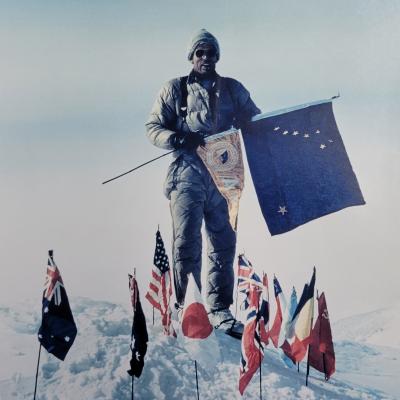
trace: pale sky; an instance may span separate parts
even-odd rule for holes
[[[220,41],[221,59],[217,67],[219,74],[237,78],[249,89],[255,102],[264,112],[342,94],[333,104],[336,119],[367,204],[362,207],[353,207],[310,223],[291,232],[271,238],[267,230],[248,174],[239,214],[238,253],[243,251],[260,272],[276,273],[286,294],[294,284],[299,292],[311,275],[313,265],[317,267],[317,289],[325,291],[332,319],[378,308],[400,299],[398,284],[400,280],[397,231],[400,221],[399,159],[400,65],[400,4],[395,1],[208,1],[188,3],[181,1],[160,2],[117,1],[2,1],[0,17],[0,182],[0,305],[28,298],[39,311],[48,249],[53,248],[69,295],[123,302],[128,301],[127,274],[136,266],[141,290],[145,292],[150,276],[156,230],[159,223],[170,256],[171,226],[168,202],[163,196],[162,187],[169,159],[160,160],[118,181],[102,186],[101,182],[163,153],[147,141],[144,125],[157,92],[166,80],[189,73],[190,65],[186,59],[186,47],[192,33],[201,28],[209,29]]]

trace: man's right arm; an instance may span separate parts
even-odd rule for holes
[[[174,128],[177,120],[176,107],[176,101],[178,93],[173,80],[166,83],[160,91],[151,111],[149,119],[146,123],[147,135],[149,139],[155,146],[169,150],[173,149],[171,142],[171,136],[175,134]]]

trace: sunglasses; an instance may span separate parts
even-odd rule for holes
[[[217,53],[216,50],[212,49],[208,50],[199,49],[195,51],[195,53],[196,57],[201,58],[204,56],[211,58],[216,57]]]

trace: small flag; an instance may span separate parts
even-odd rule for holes
[[[296,291],[294,286],[292,289],[289,306],[286,308],[286,312],[284,316],[281,331],[279,342],[282,340],[282,344],[280,346],[286,347],[287,352],[291,354],[291,349],[286,339],[294,336],[293,330],[293,326],[291,325],[291,321],[296,310],[298,302],[297,301],[297,296]],[[290,358],[283,352],[281,356],[282,359],[288,367],[292,368],[295,364],[294,360]]]
[[[253,117],[253,122],[245,126],[243,137],[248,163],[260,206],[271,235],[284,233],[315,219],[351,206],[366,204],[351,165],[334,117],[331,100],[325,100]]]
[[[138,285],[135,277],[129,274],[129,286],[131,301],[133,309],[133,319],[131,335],[131,346],[132,357],[130,361],[130,365],[131,369],[127,371],[130,376],[140,377],[144,366],[144,358],[147,351],[148,334],[147,332],[146,321],[140,301]]]
[[[284,314],[285,316],[287,306],[285,297],[283,293],[278,279],[275,276],[273,281],[274,287],[274,291],[276,303],[276,312],[274,322],[271,328],[270,332],[270,336],[271,340],[276,348],[281,346],[283,344],[284,338],[281,334],[281,327],[283,320]]]
[[[163,328],[166,335],[177,336],[171,324],[171,315],[170,300],[172,292],[172,288],[170,270],[168,257],[166,253],[163,241],[159,230],[156,231],[156,242],[152,272],[152,279],[149,285],[149,289],[145,297],[154,307],[160,311]]]
[[[200,292],[191,273],[189,276],[181,322],[183,344],[190,357],[194,360],[205,370],[214,370],[220,361],[220,349],[212,326],[210,323]]]
[[[251,263],[243,254],[238,255],[238,292],[246,294],[250,291],[250,286],[253,285],[258,286],[263,291],[263,285],[260,279],[256,273]]]
[[[206,145],[198,147],[197,153],[204,163],[221,195],[226,199],[228,206],[229,219],[233,230],[237,230],[237,223],[239,206],[239,202],[244,185],[244,169],[240,141],[239,131],[235,129],[230,130],[209,136],[205,139]]]
[[[244,391],[255,373],[260,366],[264,356],[264,350],[261,342],[259,318],[260,304],[260,300],[262,289],[258,284],[250,284],[247,294],[247,298],[244,304],[247,312],[247,317],[244,325],[244,329],[241,342],[241,357],[240,366],[239,391],[243,396]],[[254,271],[254,282],[260,281],[260,280]]]
[[[315,278],[316,272],[314,268],[312,277],[310,283],[305,285],[302,295],[296,309],[291,321],[290,335],[282,346],[282,348],[287,356],[295,362],[300,362],[306,354],[308,346],[310,342],[313,315],[314,311],[314,296]]]
[[[53,259],[53,251],[49,250],[48,264],[42,303],[42,322],[38,332],[38,337],[39,341],[44,348],[60,360],[64,360],[75,339],[77,334],[77,330],[70,307],[67,295],[61,275],[59,270]]]
[[[311,335],[311,341],[309,351],[309,365],[321,372],[325,374],[325,378],[327,381],[335,371],[335,355],[328,311],[324,292],[318,298],[318,317]]]
[[[263,287],[261,299],[261,304],[260,304],[258,316],[260,329],[260,336],[261,342],[268,346],[269,338],[269,332],[268,327],[270,315],[269,295],[268,284],[268,278],[266,273],[263,273]]]

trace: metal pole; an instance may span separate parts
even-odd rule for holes
[[[41,351],[41,347],[42,347],[41,343],[40,343],[38,355],[37,367],[36,372],[35,384],[34,395],[33,400],[37,399],[36,398],[37,385],[38,377],[39,367]]]
[[[117,176],[103,182],[101,183],[104,184],[105,184],[112,181],[117,179],[134,171],[146,165],[170,154],[176,150],[172,150],[172,151],[162,154],[162,155],[148,161],[132,169]]]
[[[310,362],[309,364],[310,355],[311,337],[313,325],[314,313],[314,292],[313,295],[313,299],[312,297],[313,305],[313,313],[311,317],[310,331],[309,334],[310,342],[308,346],[307,362],[306,375],[306,386],[308,386],[308,380],[310,369]],[[317,299],[318,297],[318,290],[317,292]],[[315,267],[314,265],[314,269],[315,271]]]
[[[259,386],[260,400],[262,400],[262,364],[261,351],[262,347],[261,336],[260,314],[259,301],[258,302],[258,313],[257,311],[259,321],[258,325],[259,335],[259,347],[260,345],[259,354]]]
[[[237,278],[237,283],[236,294],[235,309],[235,313],[234,317],[236,321],[237,319],[238,303],[238,276]],[[238,274],[239,272],[239,266],[238,268]]]
[[[196,382],[197,398],[197,400],[199,400],[199,394],[198,379],[197,366],[197,362],[195,359],[195,368]]]

